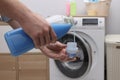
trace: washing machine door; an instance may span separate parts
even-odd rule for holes
[[[74,32],[69,32],[69,33],[65,35],[65,36],[58,40],[61,42],[66,44],[68,42],[74,41],[74,37],[77,43],[77,45],[79,49],[79,53],[77,53],[77,56],[75,61],[64,62],[58,61],[60,60],[55,60],[55,63],[58,68],[62,73],[63,74],[68,77],[71,78],[82,78],[86,76],[89,72],[91,68],[92,63],[92,59],[91,48],[89,44],[83,37],[78,34]],[[74,35],[76,36],[73,36]]]

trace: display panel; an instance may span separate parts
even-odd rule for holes
[[[83,19],[83,20],[82,24],[85,25],[98,25],[98,19]]]

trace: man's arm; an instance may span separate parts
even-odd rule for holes
[[[0,11],[1,15],[6,16],[15,20],[19,22],[19,23],[23,29],[32,39],[36,47],[36,48],[40,48],[40,46],[48,44],[51,42],[55,42],[56,40],[56,35],[52,29],[50,25],[43,17],[39,16],[34,13],[23,4],[20,1],[16,0],[0,0]]]
[[[0,16],[0,21],[6,22],[7,23],[14,29],[21,27],[19,23],[15,20],[12,19],[5,16],[0,15],[2,16]]]
[[[28,17],[31,16],[32,12],[32,11],[27,8],[27,7],[17,0],[1,0],[0,3],[0,11],[1,15],[7,16],[20,22],[22,22],[24,20],[25,21],[24,17]]]
[[[7,16],[20,22],[22,22],[24,19],[24,21],[27,20],[23,17],[27,17],[31,16],[32,13],[27,7],[17,0],[1,0],[0,3],[0,11],[1,15],[6,16]]]

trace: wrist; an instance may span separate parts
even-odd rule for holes
[[[5,16],[1,16],[1,21],[2,21],[7,23],[13,19],[10,18]]]

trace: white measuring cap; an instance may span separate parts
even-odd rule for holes
[[[78,50],[77,43],[75,42],[68,42],[67,45],[66,51],[69,57],[69,58],[73,58],[76,57],[77,52]]]

